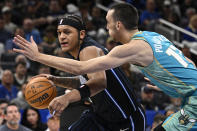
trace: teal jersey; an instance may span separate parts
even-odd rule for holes
[[[171,42],[162,35],[159,34],[154,32],[143,31],[135,34],[132,38],[132,40],[136,39],[140,39],[145,41],[151,46],[153,53],[154,57],[153,61],[149,66],[145,67],[139,67],[139,68],[144,74],[147,77],[157,86],[163,91],[167,94],[173,97],[185,97],[193,95],[197,88],[197,70],[195,66],[185,58],[185,57],[180,50],[175,47],[172,42]]]

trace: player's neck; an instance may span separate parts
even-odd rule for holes
[[[139,31],[138,29],[130,31],[125,31],[125,32],[121,34],[124,34],[122,37],[121,43],[126,44],[124,43],[128,43],[131,39],[131,38],[135,33]]]
[[[70,51],[68,52],[76,59],[77,59],[79,54],[80,47],[81,46],[77,47]]]

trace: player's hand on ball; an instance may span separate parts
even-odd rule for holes
[[[67,98],[66,94],[55,98],[50,102],[49,106],[49,110],[51,114],[56,116],[60,116],[63,111],[69,104],[69,100]],[[52,113],[56,112],[55,113],[55,114]]]
[[[38,74],[40,75],[33,76],[31,79],[38,77],[45,77],[49,80],[51,80],[55,85],[56,80],[56,76],[55,76],[48,74]]]

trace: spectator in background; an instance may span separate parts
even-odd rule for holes
[[[0,99],[0,125],[2,125],[6,122],[5,118],[4,111],[7,107],[9,103],[8,100],[4,99]]]
[[[158,108],[154,100],[154,96],[153,89],[148,88],[148,87],[145,86],[141,88],[141,101],[140,101],[143,106],[145,110],[156,110],[156,112],[159,108],[159,106]]]
[[[41,64],[38,70],[38,74],[51,74],[50,71],[50,67],[45,65],[43,65]]]
[[[50,113],[47,117],[47,121],[48,119],[47,124],[48,127],[46,131],[60,131],[60,119],[57,117],[51,116]]]
[[[6,52],[11,53],[16,53],[14,52],[13,51],[12,49],[15,48],[19,48],[15,43],[14,45],[13,38],[10,39],[8,39],[5,44],[5,48]],[[17,27],[14,32],[14,36],[21,35],[23,38],[24,36],[24,30],[22,28],[18,27]]]
[[[4,2],[4,6],[5,6],[9,7],[11,11],[10,11],[12,15],[11,20],[12,22],[18,26],[21,26],[22,24],[23,17],[24,13],[21,13],[21,10],[23,10],[23,6],[20,6],[23,5],[27,2],[24,2],[27,0],[22,1],[20,0],[5,0]],[[15,4],[17,3],[15,2],[20,1],[20,5],[18,5]]]
[[[170,97],[170,101],[171,103],[165,108],[166,112],[168,110],[172,110],[176,112],[179,110],[180,110],[181,106],[181,98],[174,98]]]
[[[165,116],[161,114],[156,114],[158,115],[155,115],[152,125],[151,131],[155,131],[153,130],[167,118]]]
[[[20,54],[18,54],[15,59],[15,63],[21,62],[25,62],[26,64],[26,66],[29,70],[30,66],[30,62],[29,62],[27,58],[26,60],[26,57],[24,55]]]
[[[180,20],[181,14],[180,8],[176,0],[174,1],[168,0],[164,0],[163,5],[161,8],[162,8],[162,18],[168,20],[170,16],[171,15],[176,17],[174,18],[172,23],[176,24],[174,22],[175,20],[174,19],[176,18],[178,22],[179,18]],[[179,23],[177,22],[179,25],[180,21],[179,20]],[[171,17],[170,21],[172,19]]]
[[[5,114],[6,124],[5,124],[1,126],[0,127],[0,131],[31,131],[31,130],[25,127],[20,124],[19,125],[21,116],[19,109],[19,108],[16,104],[12,103],[13,104],[8,104],[7,108],[5,110]]]
[[[63,10],[62,9],[59,1],[57,0],[50,0],[49,5],[48,17],[49,16],[51,16],[56,18],[61,15],[64,15],[66,12]]]
[[[150,25],[154,23],[155,21],[156,20],[160,17],[158,13],[155,11],[156,9],[155,1],[153,0],[147,0],[146,3],[146,10],[142,12],[141,17],[140,15],[140,19],[142,27],[144,27],[146,30],[146,28],[148,29]]]
[[[20,61],[16,63],[14,77],[14,85],[18,88],[16,89],[21,90],[22,85],[26,82],[28,77],[27,72],[27,68],[26,64],[28,63],[21,61]]]
[[[29,42],[30,40],[30,36],[33,36],[35,41],[39,42],[37,43],[38,45],[39,51],[43,52],[43,48],[42,45],[43,41],[41,36],[39,30],[35,29],[34,26],[33,20],[29,18],[25,18],[23,22],[23,26],[25,33],[25,37]],[[36,70],[37,71],[36,69],[38,69],[39,64],[36,62],[31,61],[30,64],[31,62],[31,66],[30,73],[31,75],[35,75]]]
[[[80,16],[81,16],[83,20],[87,21],[91,21],[92,19],[92,17],[90,13],[89,14],[89,9],[90,9],[87,3],[89,2],[80,2],[78,6],[79,6]]]
[[[12,13],[10,7],[6,6],[5,5],[2,9],[2,14],[3,18],[5,21],[5,30],[6,30],[12,34],[13,34],[15,30],[17,27],[18,26],[11,21],[12,19]]]
[[[196,14],[192,16],[189,22],[189,24],[187,28],[185,29],[195,34],[197,34],[197,14]],[[183,37],[183,39],[191,42],[197,42],[197,40],[194,38],[188,35],[184,34]]]
[[[165,114],[166,118],[172,114],[176,112],[176,111],[172,109],[167,109],[169,110],[165,110]]]
[[[67,12],[67,7],[70,3],[70,1],[66,0],[59,0],[59,3],[62,9],[66,12]],[[73,5],[72,2],[71,4]]]
[[[4,44],[5,46],[6,41],[12,37],[11,33],[6,30],[5,29],[5,21],[1,15],[0,16],[0,42]]]
[[[13,99],[11,102],[16,104],[20,107],[19,108],[23,110],[29,106],[29,105],[25,99],[25,88],[27,84],[27,82],[25,82],[21,87],[21,91],[18,92],[17,98]]]
[[[47,10],[48,12],[47,5],[45,5],[44,1],[40,0],[28,0],[27,3],[27,5],[25,7],[25,11],[26,11],[24,15],[26,16],[24,17],[29,17],[33,19],[35,19],[41,17],[46,16]]]
[[[183,15],[181,19],[181,26],[184,28],[186,28],[189,23],[189,21],[194,14],[195,16],[196,10],[195,8],[188,8],[184,14]]]
[[[167,20],[169,15],[170,14],[168,13],[172,11],[171,6],[171,1],[169,0],[164,0],[162,8],[161,15],[162,18]]]
[[[178,27],[180,24],[180,18],[176,12],[172,11],[170,12],[169,13],[167,20],[173,24],[177,25]]]
[[[25,107],[23,114],[21,123],[23,123],[21,124],[33,130],[34,131],[45,131],[47,129],[47,125],[41,122],[41,116],[39,112],[40,111],[32,107],[27,107],[26,109]]]
[[[1,66],[0,67],[0,84],[1,82],[2,77],[3,73],[3,70]]]
[[[98,7],[94,6],[92,9],[91,16],[92,14],[92,21],[93,25],[95,25],[97,31],[100,27],[101,28],[105,27],[105,23],[106,25],[105,20],[103,16],[102,18],[101,11]]]
[[[5,70],[3,73],[2,80],[2,84],[0,86],[0,98],[4,98],[8,100],[11,100],[17,97],[18,90],[17,89],[15,85],[13,85],[13,73],[9,70]]]
[[[44,41],[42,45],[43,47],[43,51],[48,54],[53,54],[54,51],[58,45],[57,44],[58,40],[55,34],[56,30],[56,29],[55,27],[50,25],[51,26],[47,26],[47,27],[44,32],[45,32],[43,37],[43,41]]]
[[[195,0],[183,0],[182,4],[180,5],[181,7],[181,13],[182,15],[185,14],[186,10],[189,8],[196,8]]]
[[[35,41],[36,41],[39,46],[43,41],[40,34],[39,30],[35,29],[34,26],[33,20],[29,18],[25,18],[23,21],[23,26],[25,33],[25,37],[29,42],[30,40],[30,36],[33,36]]]

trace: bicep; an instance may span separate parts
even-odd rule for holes
[[[127,62],[133,63],[136,59],[137,54],[136,51],[133,51],[133,47],[128,44],[129,45],[122,45],[114,47],[107,55],[103,57],[103,61],[100,62],[101,65],[107,69],[114,68],[120,66],[125,63],[129,63]]]
[[[88,73],[87,76],[89,80],[85,83],[90,87],[91,87],[90,92],[91,90],[91,96],[92,96],[103,90],[107,85],[107,81],[106,77],[105,72],[106,71],[102,70],[101,71],[93,73]],[[85,60],[83,61],[89,60],[93,58],[100,57],[103,53],[102,51],[94,47],[89,47],[91,48],[86,48],[86,50],[85,50],[81,53],[80,54],[80,60]]]
[[[86,47],[85,49],[81,51],[80,56],[80,60],[83,61],[91,60],[91,59],[99,57],[105,54],[101,51],[103,50],[98,49],[97,47],[91,46],[90,47]],[[92,73],[87,73],[88,78],[91,79],[100,79],[98,78],[103,79],[105,79],[105,71],[103,70],[98,72]]]
[[[142,53],[138,50],[141,50],[141,47],[137,47],[136,45],[132,43],[128,43],[128,44],[117,46],[112,49],[107,55],[92,59],[89,60],[84,62],[82,68],[83,73],[95,72],[103,70],[106,70],[117,67],[123,64],[128,62],[132,64],[137,64],[135,63],[141,62],[141,59],[138,59],[142,57]]]

